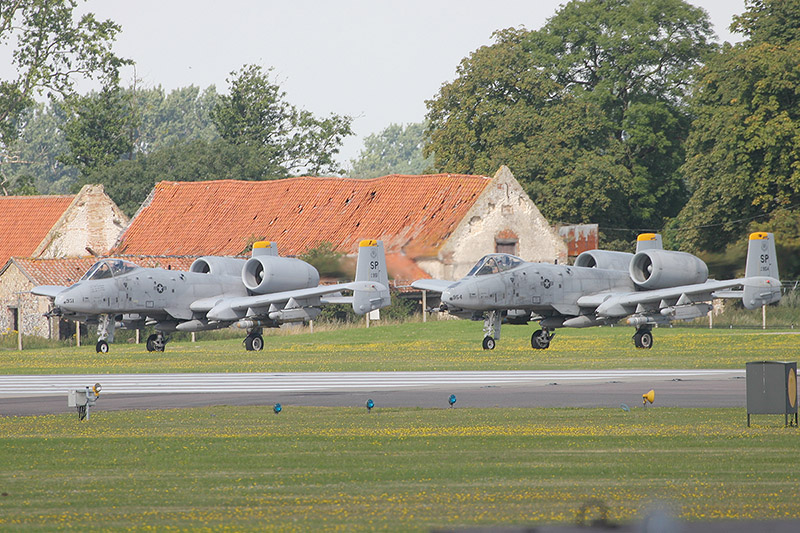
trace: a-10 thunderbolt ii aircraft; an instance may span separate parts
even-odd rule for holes
[[[263,346],[262,327],[278,327],[281,323],[313,321],[321,311],[321,305],[332,303],[349,303],[359,315],[391,304],[383,243],[375,240],[364,240],[359,243],[355,281],[331,285],[319,285],[319,273],[313,266],[299,259],[278,256],[276,244],[265,241],[254,243],[251,259],[209,256],[196,259],[187,271],[143,268],[122,259],[104,259],[99,261],[76,283],[70,287],[52,286],[36,286],[31,293],[54,298],[53,315],[98,325],[97,352],[107,352],[116,327],[131,329],[154,325],[156,332],[147,339],[147,351],[163,351],[167,340],[167,334],[176,331],[189,332],[218,329],[233,325],[248,331],[244,343],[247,350],[261,350]],[[341,291],[352,291],[352,296],[342,296]]]
[[[556,328],[567,327],[577,328],[613,324],[626,317],[628,324],[635,326],[634,343],[637,348],[651,348],[653,344],[652,326],[678,320],[688,320],[706,315],[711,308],[711,298],[741,298],[745,307],[751,309],[778,301],[781,296],[774,240],[772,233],[757,232],[750,235],[744,278],[720,281],[708,279],[708,268],[702,260],[692,254],[663,250],[659,234],[643,234],[638,237],[636,254],[596,249],[579,254],[574,266],[527,262],[508,254],[492,254],[485,256],[458,282],[422,278],[412,283],[415,288],[441,292],[441,311],[466,318],[484,319],[483,349],[493,349],[500,338],[501,322],[524,324],[531,320],[538,321],[541,328],[532,334],[531,344],[534,349],[548,349]]]

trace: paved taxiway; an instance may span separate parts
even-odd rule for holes
[[[271,405],[278,402],[284,405],[339,406],[361,406],[371,397],[378,407],[446,407],[449,394],[457,394],[457,407],[618,407],[624,403],[631,407],[641,405],[642,394],[651,389],[656,390],[656,406],[699,407],[745,407],[745,370],[698,370],[487,371],[483,372],[364,372],[296,373],[167,374],[64,375],[56,376],[0,376],[0,415],[11,416],[71,412],[66,405],[67,391],[100,382],[103,389],[95,410],[170,408],[220,405]]]

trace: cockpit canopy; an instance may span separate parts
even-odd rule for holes
[[[126,261],[118,259],[104,259],[94,264],[81,279],[81,281],[90,280],[109,279],[129,272],[139,267],[136,264]]]
[[[507,254],[489,254],[480,259],[476,264],[469,272],[466,276],[480,276],[502,272],[512,269],[524,263],[523,259]]]

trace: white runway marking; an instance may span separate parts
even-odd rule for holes
[[[473,385],[493,386],[506,385],[591,382],[661,380],[711,380],[745,378],[744,369],[707,369],[703,370],[638,370],[510,371],[422,372],[346,372],[298,373],[142,374],[31,375],[0,375],[0,397],[43,395],[62,395],[73,389],[78,389],[98,383],[102,384],[102,394],[203,393],[236,392],[302,392],[395,389],[403,389],[419,387]]]

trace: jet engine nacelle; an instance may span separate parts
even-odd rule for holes
[[[581,267],[595,268],[620,271],[628,271],[630,263],[634,255],[630,253],[604,250],[590,250],[581,253],[577,258],[574,266]]]
[[[246,288],[256,294],[263,294],[282,291],[316,287],[319,283],[319,273],[313,266],[299,259],[271,256],[257,256],[247,260],[241,274],[243,282]]]
[[[692,254],[674,251],[656,250],[645,250],[635,254],[631,262],[629,271],[631,279],[641,289],[658,289],[693,284],[704,283],[708,278],[708,269],[706,264],[700,259]]]
[[[240,276],[245,265],[245,260],[230,257],[208,256],[197,258],[191,265],[189,271],[197,273],[203,273],[217,275]]]

